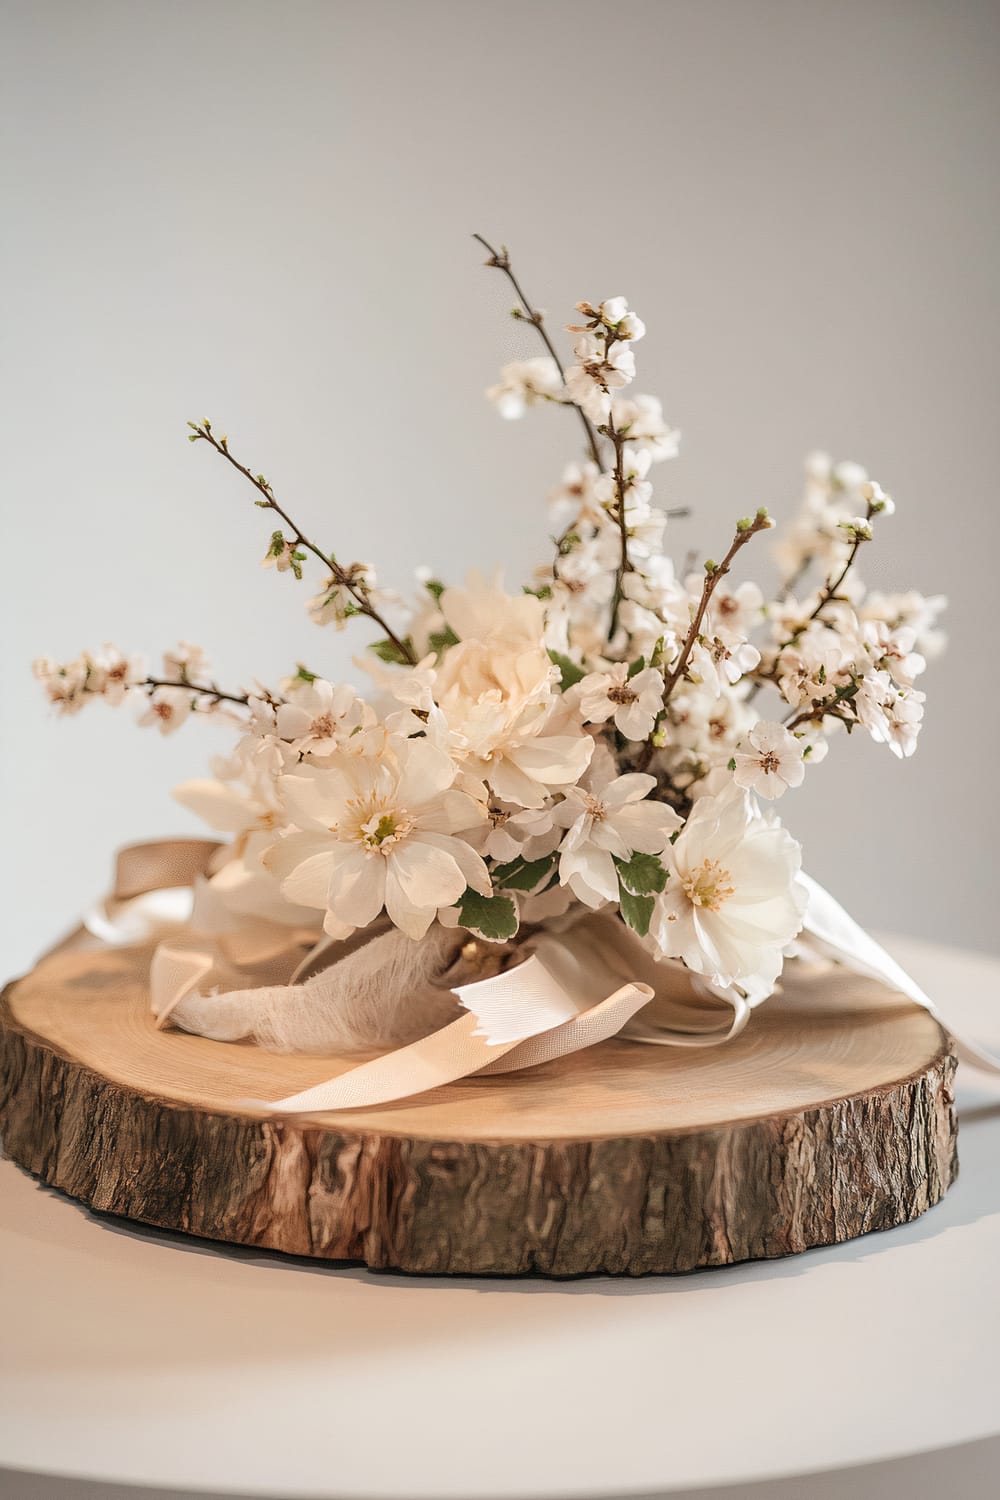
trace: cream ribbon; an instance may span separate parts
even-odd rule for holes
[[[535,1066],[618,1035],[647,1044],[698,1047],[726,1042],[746,1026],[753,1003],[736,990],[706,992],[730,1007],[732,1017],[720,1024],[718,1005],[676,1018],[678,976],[690,987],[692,976],[674,961],[656,962],[622,924],[606,913],[583,919],[563,935],[544,933],[531,941],[525,960],[492,977],[457,986],[453,992],[468,1014],[434,1032],[299,1093],[274,1101],[247,1100],[247,1105],[284,1114],[363,1108],[409,1097],[474,1074],[495,1074]],[[212,941],[191,930],[192,893],[177,881],[181,870],[195,886],[216,845],[192,841],[165,841],[160,844],[132,846],[120,854],[114,894],[85,924],[102,942],[127,943],[160,936],[151,971],[151,987],[159,1023],[210,974],[219,955]],[[802,875],[809,898],[800,944],[904,995],[946,1025],[937,1007],[895,960],[815,881]],[[263,936],[258,921],[242,955],[244,962],[285,957],[304,941],[302,932]],[[670,1026],[639,1024],[633,1018],[654,1000],[668,998],[673,987],[674,1021]],[[1000,1073],[1000,1057],[956,1035],[958,1056],[974,1066]]]

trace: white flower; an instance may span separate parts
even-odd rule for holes
[[[909,626],[915,631],[915,647],[927,659],[938,657],[946,645],[946,635],[938,626],[938,618],[947,606],[947,599],[941,595],[926,597],[915,591],[905,593],[888,595],[872,591],[859,610],[864,621],[881,621],[894,630]]]
[[[620,339],[634,342],[642,338],[645,332],[645,324],[634,312],[630,311],[625,297],[618,296],[602,301],[597,309],[597,314],[606,326],[614,330]]]
[[[91,678],[87,691],[99,691],[108,704],[117,705],[123,701],[129,689],[145,681],[147,671],[145,658],[138,655],[126,655],[110,643],[93,659]]]
[[[609,350],[604,340],[589,332],[581,335],[573,349],[579,362],[570,367],[566,375],[566,390],[571,400],[582,408],[591,421],[599,424],[606,421],[611,409],[612,393],[628,384],[635,376],[635,357],[627,343],[614,343]]]
[[[613,717],[616,727],[627,739],[636,741],[648,739],[663,706],[664,678],[658,670],[645,667],[629,679],[627,663],[617,663],[609,671],[590,674],[582,679],[578,688],[581,716],[585,722],[602,723]]]
[[[676,457],[679,451],[680,433],[665,422],[660,401],[654,396],[638,394],[632,397],[618,397],[612,401],[611,414],[616,431],[624,435],[631,446],[647,448],[654,463]]]
[[[506,419],[519,419],[527,408],[545,400],[562,400],[564,395],[563,385],[555,360],[546,355],[509,363],[502,367],[499,382],[487,389],[486,396],[496,404],[499,414]]]
[[[175,687],[158,687],[150,695],[145,709],[139,716],[137,721],[140,726],[155,725],[164,736],[176,731],[191,713],[193,705],[191,691],[185,688]]]
[[[805,770],[800,741],[781,724],[760,721],[750,732],[746,742],[749,748],[735,753],[734,780],[738,786],[758,793],[770,801],[783,794],[786,789],[799,786],[803,781]]]
[[[300,579],[302,575],[301,564],[307,555],[300,550],[297,543],[287,540],[280,531],[275,531],[272,535],[269,547],[261,563],[261,567],[275,567],[278,572],[292,571],[296,578]]]
[[[561,534],[575,524],[596,524],[602,520],[602,506],[593,491],[601,473],[596,464],[588,460],[581,463],[572,463],[564,470],[561,482],[549,492],[548,498],[550,519],[555,529]]]
[[[851,676],[845,668],[843,651],[831,632],[824,631],[814,637],[802,637],[797,648],[787,648],[778,655],[775,668],[780,692],[792,708],[823,702],[840,686],[846,685]]]
[[[183,641],[174,649],[163,654],[163,676],[170,679],[178,679],[183,682],[190,683],[207,684],[210,674],[210,666],[205,652],[202,647]]]
[[[332,575],[324,584],[320,592],[308,601],[307,610],[314,623],[322,625],[332,622],[337,629],[342,629],[348,619],[359,613],[359,604],[349,588]],[[349,577],[352,585],[366,595],[371,595],[376,585],[375,570],[369,564],[357,563],[350,566]]]
[[[869,620],[863,625],[864,641],[880,667],[890,672],[894,680],[902,687],[912,687],[916,677],[926,669],[926,658],[914,649],[916,644],[916,631],[908,626],[894,629],[884,622]]]
[[[38,658],[33,663],[33,675],[41,684],[49,701],[61,715],[69,715],[78,712],[83,705],[89,669],[89,665],[85,656],[65,664],[61,664],[49,658]]]
[[[317,678],[297,685],[290,700],[278,707],[276,718],[277,735],[300,754],[309,753],[315,756],[328,756],[349,738],[357,729],[375,724],[374,710],[357,697],[354,688],[347,684],[334,685],[323,679]]]
[[[693,646],[688,663],[688,674],[696,683],[700,683],[717,696],[723,692],[725,684],[734,686],[745,673],[753,670],[760,663],[760,653],[756,647],[734,635],[727,640],[719,636],[702,638]]]
[[[716,588],[711,600],[710,615],[715,632],[725,640],[746,638],[763,619],[764,600],[760,586],[750,581],[746,581],[730,592],[723,586]]]
[[[656,900],[650,931],[656,945],[664,956],[680,958],[694,971],[724,987],[735,985],[772,988],[782,967],[783,951],[800,930],[807,897],[797,880],[801,859],[800,847],[779,824],[761,818],[744,791],[733,784],[719,796],[700,798],[668,855],[669,875],[665,891]]]
[[[285,825],[285,815],[278,796],[276,780],[265,759],[236,755],[230,762],[214,761],[215,777],[184,782],[174,788],[175,799],[206,822],[212,828],[231,837],[232,842],[219,847],[209,865],[211,889],[230,910],[286,925],[305,925],[314,921],[314,914],[306,908],[291,905],[282,896],[274,876],[263,866],[262,857]]]
[[[555,821],[569,830],[560,848],[560,883],[569,887],[577,898],[592,907],[620,898],[615,858],[626,860],[635,852],[660,855],[667,846],[671,835],[682,823],[675,811],[663,802],[646,800],[657,784],[654,776],[631,772],[587,789],[577,786],[566,789],[565,800],[554,809]]]
[[[449,757],[426,740],[390,738],[383,756],[336,754],[308,775],[283,777],[280,789],[293,831],[272,847],[264,862],[281,879],[283,894],[293,902],[325,910],[324,928],[335,937],[372,923],[384,907],[391,921],[414,940],[423,937],[439,908],[455,905],[469,886],[485,895],[492,889],[484,861],[455,831],[472,826],[483,815],[472,799],[451,788],[456,770]]]
[[[552,808],[519,809],[511,803],[489,808],[486,823],[468,832],[468,840],[478,852],[501,863],[507,863],[519,858],[534,862],[553,851],[561,838],[561,831],[554,829]]]
[[[885,743],[898,758],[908,757],[914,753],[923,715],[924,694],[914,689],[902,690],[895,685],[887,672],[878,669],[865,675],[853,700],[853,704],[857,717],[876,743]]]
[[[488,781],[498,798],[525,807],[542,807],[550,790],[577,781],[589,762],[594,740],[584,733],[549,734],[548,721],[557,701],[554,685],[556,673],[544,644],[545,614],[543,603],[531,595],[507,596],[496,581],[489,583],[473,572],[465,589],[445,589],[440,606],[459,643],[444,651],[432,689],[440,714],[430,716],[427,728],[465,768],[470,777]]]

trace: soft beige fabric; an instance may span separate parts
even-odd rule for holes
[[[220,1041],[250,1039],[265,1050],[334,1053],[404,1045],[445,1025],[460,1014],[458,1003],[444,977],[455,983],[471,977],[460,955],[467,933],[433,925],[423,940],[415,943],[393,927],[339,953],[337,946],[327,951],[330,965],[298,984],[191,995],[179,1002],[170,1014],[171,1025]]]

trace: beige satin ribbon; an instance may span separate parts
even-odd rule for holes
[[[561,935],[543,933],[529,943],[525,960],[492,977],[455,987],[453,993],[469,1013],[428,1036],[355,1067],[312,1088],[276,1101],[245,1101],[255,1107],[283,1114],[361,1108],[412,1096],[474,1074],[495,1074],[538,1065],[620,1034],[638,1042],[676,1046],[714,1046],[733,1038],[747,1023],[752,1007],[737,991],[721,995],[732,1010],[729,1022],[701,1018],[670,1026],[637,1024],[633,1018],[656,997],[664,981],[676,983],[678,967],[690,984],[688,972],[671,960],[657,965],[612,915],[594,914]],[[147,937],[173,925],[173,937],[159,944],[152,963],[153,989],[172,998],[160,1007],[161,1025],[175,1005],[192,993],[214,968],[217,954],[201,935],[148,902],[150,894],[183,891],[182,875],[197,883],[217,846],[202,840],[168,841],[131,846],[119,855],[115,886],[101,920],[111,929],[133,933],[142,920],[152,924]],[[902,993],[946,1024],[935,1005],[904,970],[815,882],[803,876],[810,896],[804,931],[817,951]],[[956,1037],[960,1057],[976,1066],[1000,1073],[1000,1059],[975,1044]],[[337,949],[322,941],[295,971],[307,973],[321,951],[332,957]],[[301,948],[302,932],[288,935],[289,953],[295,941]]]

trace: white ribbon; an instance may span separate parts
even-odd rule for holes
[[[819,952],[861,975],[879,980],[925,1009],[953,1036],[960,1059],[985,1071],[1000,1072],[1000,1057],[957,1033],[946,1021],[934,1003],[889,953],[870,936],[823,887],[803,873],[800,877],[809,891],[809,902],[803,928]]]
[[[544,933],[531,941],[521,962],[487,978],[455,985],[451,992],[468,1013],[403,1047],[398,1047],[301,1092],[275,1101],[246,1100],[246,1105],[284,1115],[370,1107],[419,1094],[474,1074],[495,1074],[538,1065],[619,1035],[644,1044],[701,1047],[727,1042],[746,1026],[757,998],[704,986],[676,960],[656,961],[629,930],[611,913],[591,913],[560,934]],[[152,1004],[162,1025],[171,1013],[191,1030],[199,1029],[180,1009],[236,944],[251,971],[256,960],[278,961],[304,938],[301,932],[277,939],[261,931],[210,937],[191,928],[191,888],[172,886],[113,901],[86,919],[89,932],[114,946],[160,936],[151,971]],[[945,1024],[933,1002],[892,957],[816,882],[802,875],[809,897],[800,945],[898,991]],[[320,1003],[336,1003],[337,962],[305,980]],[[1000,1073],[1000,1058],[956,1035],[958,1056],[976,1066]],[[242,997],[250,1002],[257,989],[220,995],[230,1013],[238,1013]],[[195,915],[208,904],[205,889],[196,877]],[[278,992],[298,996],[304,986],[293,983]],[[648,1006],[654,1019],[634,1019]],[[292,976],[311,968],[309,959]]]

